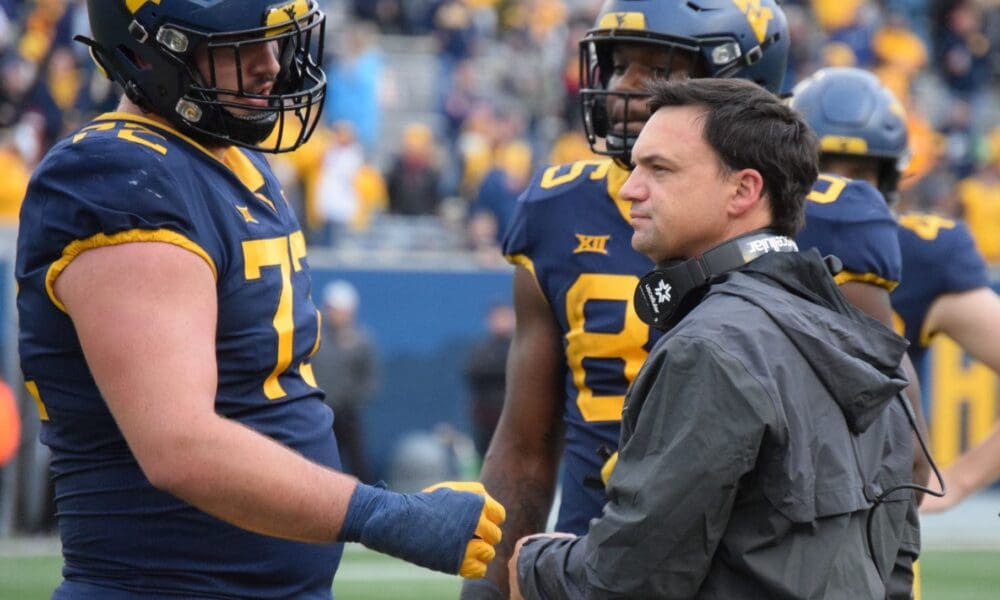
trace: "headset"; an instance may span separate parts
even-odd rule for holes
[[[710,249],[701,255],[684,260],[671,260],[659,266],[641,279],[634,293],[634,303],[636,312],[642,321],[655,328],[666,331],[671,328],[701,300],[711,280],[745,265],[764,254],[776,252],[798,252],[798,247],[794,240],[786,236],[765,229],[751,232],[724,242]]]

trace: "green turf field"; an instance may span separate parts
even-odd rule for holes
[[[334,588],[337,600],[440,600],[458,598],[459,579],[437,574],[352,546],[346,554]],[[995,600],[1000,594],[1000,551],[937,551],[926,551],[922,560],[924,600]],[[4,552],[0,557],[0,600],[47,600],[59,579],[60,559],[56,556],[18,556],[11,552]]]

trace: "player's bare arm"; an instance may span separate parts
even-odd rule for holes
[[[1000,346],[996,342],[1000,333],[1000,297],[991,288],[979,288],[965,292],[942,295],[932,304],[927,317],[926,326],[931,333],[943,333],[951,338],[974,357],[995,371],[1000,373]],[[939,512],[953,507],[971,494],[976,492],[1000,478],[1000,425],[998,425],[983,442],[961,456],[944,470],[942,474],[948,487],[948,494],[941,498],[927,498],[920,508],[925,512]]]
[[[150,483],[225,521],[257,533],[306,542],[327,543],[342,539],[346,522],[354,529],[348,538],[420,564],[411,550],[434,555],[436,542],[415,544],[423,548],[403,548],[414,540],[385,540],[379,520],[398,512],[399,506],[388,506],[378,492],[337,471],[312,462],[279,443],[239,423],[217,415],[214,409],[217,374],[215,354],[216,290],[212,272],[200,257],[184,249],[162,243],[133,243],[87,251],[79,257],[57,278],[56,293],[71,315],[91,371],[113,415]],[[496,523],[503,521],[503,508],[487,497],[473,539],[460,541],[466,555],[456,567],[448,560],[430,567],[480,578],[500,536]],[[421,498],[424,502],[447,502],[448,491],[439,491],[437,499]],[[396,495],[389,502],[405,504],[414,498]],[[365,505],[350,512],[358,498],[368,499]],[[418,510],[410,515],[432,517]],[[458,488],[462,490],[482,493],[482,489]]]
[[[216,290],[211,270],[199,256],[178,247],[159,243],[135,243],[87,251],[72,262],[56,282],[56,293],[70,313],[95,380],[137,460],[152,484],[230,523],[260,533],[309,542],[332,542],[337,538],[356,480],[311,462],[278,443],[238,423],[216,415],[214,408],[217,371],[215,354]]]
[[[1000,346],[995,341],[1000,338],[1000,297],[990,288],[979,288],[965,292],[943,295],[936,299],[928,312],[925,329],[931,333],[943,333],[954,340],[974,357],[1000,374]]]
[[[564,360],[560,333],[549,306],[530,272],[519,265],[515,270],[513,289],[517,323],[508,360],[505,405],[483,465],[481,480],[493,496],[508,509],[509,518],[503,527],[503,540],[497,547],[497,557],[490,565],[486,578],[497,584],[506,596],[508,588],[507,564],[517,540],[525,535],[543,531],[554,493],[561,437],[561,409]]]

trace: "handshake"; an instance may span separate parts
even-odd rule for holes
[[[351,498],[338,541],[358,542],[374,550],[435,570],[468,578],[484,577],[488,563],[495,557],[494,547],[501,539],[500,524],[505,520],[505,509],[477,482],[442,482],[415,494],[403,494],[359,483]]]

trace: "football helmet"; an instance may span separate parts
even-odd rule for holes
[[[598,14],[595,25],[580,42],[580,98],[586,136],[594,152],[614,157],[623,166],[630,166],[630,150],[638,134],[624,130],[611,132],[607,110],[608,96],[616,96],[625,102],[624,122],[629,123],[629,104],[646,97],[645,93],[608,90],[613,68],[613,49],[616,44],[652,44],[666,49],[671,53],[681,51],[693,56],[696,62],[693,74],[715,78],[737,77],[751,80],[778,94],[785,74],[789,49],[789,38],[786,17],[775,0],[607,0]],[[603,149],[598,142],[599,137],[604,140]]]
[[[321,67],[326,19],[316,0],[88,0],[87,5],[93,39],[78,35],[76,39],[87,45],[97,65],[142,109],[165,118],[180,131],[206,146],[236,145],[269,152],[292,151],[308,139],[319,120],[326,91],[326,77]],[[251,81],[245,72],[251,53],[260,51],[263,43],[281,66],[274,82]],[[235,71],[235,82],[222,81],[216,74],[227,68]]]
[[[873,73],[857,68],[832,67],[821,69],[794,87],[789,105],[801,114],[820,139],[820,155],[835,155],[874,159],[878,168],[878,187],[891,205],[895,200],[900,177],[910,160],[905,110],[889,89],[882,84]]]

